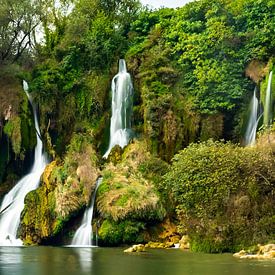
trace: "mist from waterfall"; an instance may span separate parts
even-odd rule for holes
[[[112,113],[110,129],[110,138],[108,150],[106,152],[103,157],[107,158],[112,149],[115,145],[119,145],[122,149],[127,145],[130,139],[131,131],[132,100],[133,92],[133,87],[130,75],[127,71],[126,64],[124,59],[119,59],[119,71],[117,75],[113,78],[112,83]]]
[[[36,144],[34,156],[34,162],[30,172],[26,175],[12,188],[8,194],[6,194],[2,202],[0,210],[0,246],[18,246],[22,245],[22,241],[17,238],[17,233],[20,222],[20,217],[21,213],[24,208],[24,201],[25,197],[29,192],[38,188],[40,182],[40,178],[44,170],[47,163],[47,159],[46,154],[43,153],[43,144],[40,137],[40,131],[38,121],[37,109],[31,97],[28,92],[28,85],[26,81],[23,81],[23,88],[32,107],[33,111],[35,126],[37,144]]]

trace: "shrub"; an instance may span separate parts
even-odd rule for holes
[[[270,217],[275,214],[272,205],[275,201],[273,189],[275,184],[274,163],[271,152],[264,149],[242,148],[230,143],[210,141],[197,144],[192,144],[175,156],[170,170],[164,177],[164,186],[177,206],[177,213],[182,227],[190,236],[193,249],[214,252],[230,251],[241,245],[245,246],[257,242],[266,241],[272,237]]]

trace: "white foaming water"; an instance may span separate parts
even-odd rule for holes
[[[246,146],[251,146],[255,145],[257,128],[259,119],[261,116],[258,117],[259,101],[256,95],[257,91],[257,88],[255,87],[252,99],[251,100],[250,106],[251,110],[249,119],[246,131],[244,138],[244,142]]]
[[[132,103],[133,87],[130,75],[127,71],[126,66],[125,60],[121,59],[119,61],[119,71],[117,75],[113,78],[112,83],[112,113],[110,129],[110,140],[108,149],[102,158],[107,158],[112,149],[115,145],[119,145],[122,148],[128,144],[130,137],[131,129],[130,131],[131,125],[130,120],[132,112]]]
[[[272,93],[271,89],[272,83],[272,70],[269,75],[268,84],[266,92],[265,104],[264,109],[264,125],[266,126],[270,126],[272,123]]]
[[[76,232],[74,236],[72,241],[71,246],[91,246],[92,244],[92,237],[93,233],[92,228],[92,223],[94,206],[96,195],[97,190],[102,181],[102,177],[101,177],[97,179],[95,189],[92,196],[91,201],[89,208],[86,209],[80,226]]]
[[[37,115],[37,111],[35,106],[32,101],[32,99],[28,92],[28,85],[26,81],[23,81],[23,87],[26,94],[32,106],[33,110],[35,125],[37,144],[35,148],[34,164],[33,165],[30,172],[19,181],[10,191],[4,198],[0,210],[0,246],[18,246],[22,245],[22,241],[16,238],[17,232],[20,222],[20,217],[21,213],[24,208],[24,201],[25,197],[29,192],[38,188],[40,181],[40,177],[44,170],[47,163],[47,158],[45,154],[43,154],[43,146],[42,142],[40,138],[40,132]]]

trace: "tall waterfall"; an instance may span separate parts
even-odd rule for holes
[[[86,209],[80,226],[76,232],[73,238],[71,245],[74,246],[91,246],[92,244],[92,237],[93,233],[92,228],[92,223],[94,206],[96,195],[97,190],[102,181],[102,177],[99,177],[96,182],[96,186],[92,196],[91,201],[89,208]]]
[[[106,152],[103,157],[107,158],[112,149],[115,145],[119,145],[122,149],[124,147],[128,144],[130,137],[130,132],[131,125],[130,120],[132,112],[132,104],[133,86],[131,80],[130,74],[127,72],[125,60],[120,58],[119,63],[119,71],[117,75],[113,78],[112,83],[112,113],[110,129],[110,138],[108,150]]]
[[[264,109],[264,125],[266,126],[270,126],[272,123],[273,118],[272,117],[272,93],[271,89],[272,83],[272,70],[269,75],[268,84],[266,92],[265,104]]]
[[[35,149],[34,162],[30,172],[21,179],[11,190],[4,198],[0,210],[1,214],[0,219],[0,245],[5,246],[17,246],[22,245],[22,241],[20,239],[16,239],[17,232],[20,222],[20,216],[22,211],[24,207],[24,201],[25,197],[29,192],[38,188],[41,174],[42,174],[47,163],[47,158],[45,154],[43,154],[43,146],[42,142],[40,138],[40,131],[38,122],[36,106],[33,102],[31,97],[28,92],[28,85],[26,81],[23,81],[23,87],[26,94],[32,106],[33,110],[35,126],[37,143]]]
[[[258,116],[259,110],[259,101],[256,95],[257,91],[257,88],[255,87],[252,99],[251,98],[250,109],[251,107],[250,115],[247,127],[244,138],[244,141],[246,146],[253,145],[255,144],[256,138],[256,134],[258,123],[260,116]]]

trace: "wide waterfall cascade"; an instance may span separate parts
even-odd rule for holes
[[[119,63],[119,71],[117,75],[113,78],[112,83],[112,113],[110,129],[110,138],[108,150],[106,152],[103,157],[107,158],[112,149],[115,145],[119,145],[122,149],[127,145],[130,139],[131,127],[132,101],[133,91],[133,87],[130,74],[127,72],[125,60],[120,58]]]
[[[248,123],[244,138],[244,142],[246,146],[251,146],[255,145],[257,128],[259,120],[260,119],[262,114],[260,116],[259,113],[259,101],[257,97],[257,88],[255,87],[252,99],[251,98],[250,109],[250,114]]]
[[[266,126],[270,126],[272,123],[273,118],[272,117],[272,88],[271,90],[272,82],[272,70],[269,75],[268,82],[268,86],[267,86],[265,102],[264,111],[264,125]]]
[[[95,189],[92,196],[89,208],[86,209],[80,226],[77,230],[74,236],[72,241],[71,246],[92,246],[92,240],[93,232],[92,227],[93,213],[97,190],[102,181],[102,177],[101,177],[97,179]]]
[[[23,88],[32,106],[33,110],[35,126],[37,143],[35,148],[34,161],[33,165],[29,173],[22,178],[10,191],[4,198],[0,210],[1,214],[0,219],[0,246],[18,246],[22,245],[22,241],[16,238],[17,232],[20,222],[20,216],[22,211],[24,207],[24,201],[25,197],[29,192],[38,188],[40,182],[40,178],[47,164],[47,158],[45,154],[43,154],[43,144],[40,138],[40,131],[39,127],[36,107],[33,103],[32,99],[28,92],[28,85],[26,81],[23,81]]]

